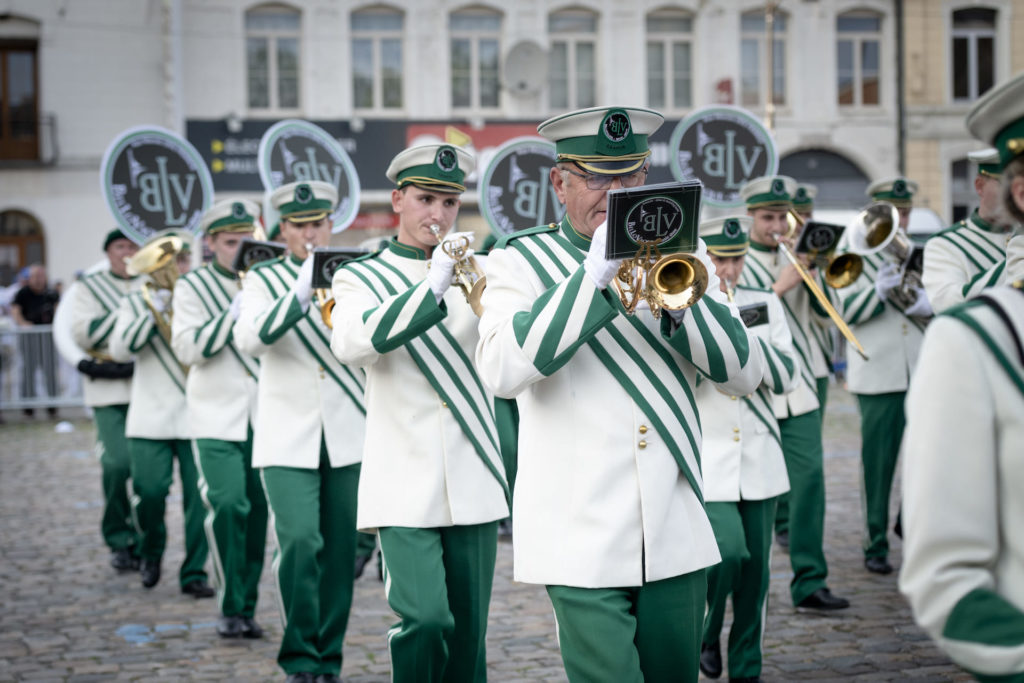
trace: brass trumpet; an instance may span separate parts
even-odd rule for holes
[[[481,302],[482,294],[486,286],[486,276],[482,271],[474,257],[469,252],[470,242],[468,238],[462,237],[456,240],[443,240],[439,225],[431,224],[430,229],[444,252],[455,261],[453,273],[454,284],[460,288],[474,313],[478,316],[482,315],[483,309]]]
[[[878,202],[870,205],[858,214],[847,228],[851,251],[865,256],[878,253],[899,267],[901,278],[900,284],[889,292],[888,298],[900,311],[905,310],[917,300],[916,291],[922,287],[921,271],[911,265],[914,248],[908,237],[899,227],[899,212],[892,204],[885,202]]]
[[[647,302],[649,308],[656,319],[660,317],[662,309],[681,310],[694,305],[703,295],[707,288],[709,277],[705,267],[693,254],[679,253],[662,256],[656,242],[641,242],[641,247],[633,258],[623,261],[616,276],[615,283],[623,306],[628,314],[633,314],[641,299]]]
[[[182,240],[174,235],[158,238],[144,245],[127,261],[127,273],[132,276],[149,275],[149,280],[142,285],[141,295],[153,315],[158,332],[169,345],[171,341],[171,329],[173,313],[170,303],[163,312],[158,310],[153,301],[156,290],[167,290],[172,292],[179,274],[176,262],[176,258],[183,246]]]

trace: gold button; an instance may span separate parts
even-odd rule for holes
[[[734,441],[737,442],[741,441],[740,436],[739,437],[738,435],[734,437]]]
[[[442,402],[442,407],[443,407],[447,408],[448,406],[447,402],[443,401]]]
[[[739,434],[740,432],[740,428],[736,427],[733,428],[734,433]]]
[[[734,401],[738,399],[736,398],[738,397],[730,395],[730,400],[732,400]]]
[[[644,434],[648,431],[648,427],[645,425],[641,425],[639,428],[639,433]]]
[[[644,440],[640,440],[642,441],[639,441],[638,446],[641,450],[642,449],[646,448],[647,444],[648,443]]]

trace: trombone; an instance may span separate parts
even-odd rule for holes
[[[486,286],[486,276],[480,268],[476,260],[469,252],[470,242],[465,236],[455,240],[444,241],[440,231],[440,226],[432,223],[429,228],[446,254],[455,261],[453,273],[454,282],[462,291],[473,312],[479,317],[483,311],[481,300],[482,294]]]
[[[660,318],[661,310],[682,310],[695,304],[706,291],[709,278],[706,267],[690,253],[678,253],[662,256],[656,241],[641,241],[639,251],[630,259],[623,260],[615,279],[621,303],[629,315],[634,313],[641,299],[645,301],[656,319]]]

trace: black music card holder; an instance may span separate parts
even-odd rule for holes
[[[285,254],[286,248],[283,244],[275,242],[255,240],[250,238],[246,238],[241,241],[232,264],[234,272],[246,272],[252,267],[262,262],[272,260]]]
[[[368,249],[339,247],[318,247],[313,250],[313,265],[312,288],[317,289],[331,289],[334,272],[347,261],[363,256],[370,253]]]
[[[768,305],[764,302],[756,302],[758,303],[747,304],[739,307],[740,318],[747,328],[769,323],[768,310]]]
[[[605,257],[611,260],[632,258],[646,245],[655,246],[662,255],[696,252],[698,241],[702,185],[698,179],[611,190],[607,194],[607,211],[608,231]]]
[[[794,250],[797,253],[815,256],[832,252],[836,247],[845,230],[844,226],[810,220],[805,223]]]

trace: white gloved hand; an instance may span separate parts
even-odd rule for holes
[[[615,277],[622,263],[622,259],[608,260],[605,256],[607,237],[607,220],[597,227],[592,237],[591,245],[584,260],[583,266],[587,274],[598,289],[605,289]]]
[[[156,289],[152,294],[151,300],[153,308],[159,313],[164,313],[170,306],[173,294],[172,290],[164,289]]]
[[[475,237],[473,232],[452,232],[445,236],[440,244],[434,247],[426,278],[429,286],[438,304],[452,283],[455,260],[444,250],[444,244],[458,241],[462,238],[466,238],[471,244]],[[467,249],[467,257],[472,254],[472,249]]]
[[[889,262],[885,262],[879,269],[875,281],[875,291],[879,299],[886,300],[889,292],[901,283],[902,277],[897,267],[893,264]]]
[[[312,297],[313,256],[311,252],[303,262],[300,268],[295,282],[292,287],[292,291],[300,305],[301,309],[304,311],[308,310]]]
[[[242,293],[240,290],[233,298],[229,306],[229,314],[235,321],[240,317]]]
[[[909,316],[927,317],[933,315],[934,312],[923,287],[915,287],[914,290],[916,297],[915,301],[905,309],[904,313]]]

